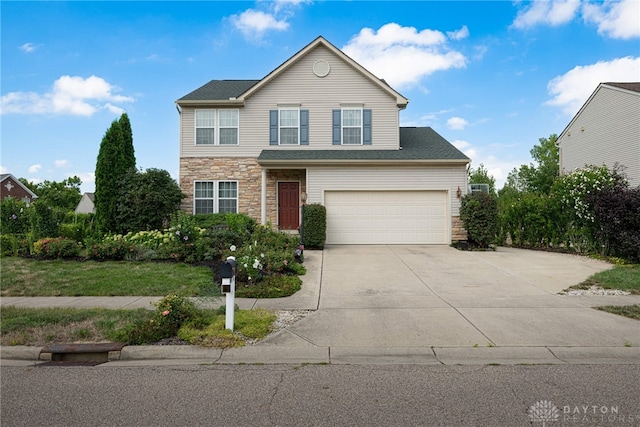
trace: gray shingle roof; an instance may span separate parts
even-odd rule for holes
[[[608,83],[603,83],[610,86],[611,86],[636,92],[640,92],[640,82],[606,82]]]
[[[315,150],[305,149],[271,149],[263,150],[258,158],[258,162],[279,161],[320,161],[324,160],[349,161],[417,161],[440,160],[465,161],[471,160],[441,136],[430,127],[400,127],[400,140],[401,150],[350,149]]]
[[[179,99],[178,101],[211,101],[228,100],[233,97],[236,98],[260,81],[258,80],[213,80]]]

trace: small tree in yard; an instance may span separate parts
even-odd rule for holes
[[[118,227],[116,231],[122,233],[161,229],[166,227],[171,217],[178,211],[181,200],[185,197],[176,182],[166,170],[151,168],[143,172],[130,169],[128,173],[123,176],[120,182],[121,195],[116,206],[117,210]]]
[[[498,216],[497,201],[496,197],[491,195],[480,192],[465,195],[462,199],[460,210],[460,217],[463,222],[468,234],[468,239],[482,248],[488,248],[495,240],[498,230]]]

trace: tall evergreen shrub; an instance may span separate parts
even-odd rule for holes
[[[318,204],[310,204],[305,206],[303,219],[304,223],[304,243],[306,248],[323,248],[326,240],[326,210],[325,206]]]

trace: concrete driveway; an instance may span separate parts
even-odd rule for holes
[[[396,356],[400,353],[430,355],[434,347],[447,350],[455,360],[455,348],[483,348],[494,353],[507,346],[510,354],[521,353],[521,358],[543,349],[546,355],[551,347],[559,354],[573,347],[588,348],[626,348],[640,346],[640,322],[589,308],[596,305],[640,303],[640,296],[616,297],[611,296],[591,297],[557,295],[561,290],[581,282],[594,273],[610,268],[610,264],[579,256],[504,248],[489,252],[459,251],[448,246],[329,246],[323,251],[318,311],[268,339],[263,345],[312,346],[329,347],[333,361],[342,354],[348,360],[361,360],[371,354]]]

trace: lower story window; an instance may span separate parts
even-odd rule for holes
[[[194,187],[194,214],[225,213],[237,213],[238,191],[238,184],[234,181],[196,181]]]

